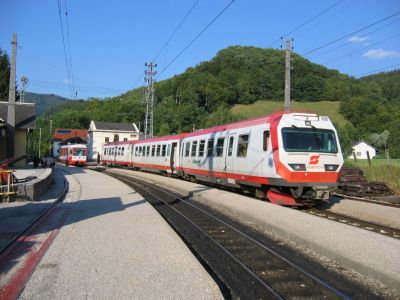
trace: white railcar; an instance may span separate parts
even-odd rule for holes
[[[278,112],[271,115],[214,127],[189,133],[130,142],[111,143],[105,146],[102,163],[112,165],[130,166],[139,169],[162,173],[176,174],[180,177],[194,181],[199,180],[238,188],[249,191],[254,191],[257,197],[267,199],[274,203],[286,205],[310,205],[319,200],[327,200],[333,187],[337,186],[337,181],[340,169],[343,164],[343,159],[336,131],[329,118],[311,113]]]

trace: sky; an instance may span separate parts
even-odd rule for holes
[[[21,88],[20,78],[25,75],[29,81],[25,91],[40,93],[51,93],[70,98],[86,99],[92,97],[106,98],[119,95],[144,84],[145,62],[154,61],[157,65],[156,80],[160,81],[184,72],[187,68],[213,58],[218,51],[232,45],[254,46],[264,48],[280,48],[286,38],[293,39],[293,51],[314,62],[358,78],[370,74],[400,68],[400,0],[306,0],[302,1],[234,0],[118,0],[114,1],[94,0],[0,0],[0,48],[11,54],[11,43],[13,32],[17,32],[17,81]]]

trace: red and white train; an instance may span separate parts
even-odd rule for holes
[[[319,200],[328,201],[332,188],[336,187],[340,169],[344,163],[336,131],[328,117],[309,113],[278,112],[271,115],[214,127],[189,133],[136,141],[110,143],[105,145],[101,163],[108,165],[122,166],[162,173],[175,174],[181,178],[234,187],[249,191],[254,191],[257,198],[266,198],[272,203],[297,206],[314,204]]]
[[[87,146],[84,144],[71,144],[67,145],[64,145],[60,147],[59,162],[67,164],[65,165],[85,166],[87,163]]]

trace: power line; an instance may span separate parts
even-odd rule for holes
[[[236,0],[231,0],[212,20],[189,42],[167,65],[166,65],[158,75],[158,77],[172,64],[192,45],[214,22],[232,5],[235,1]]]
[[[72,97],[72,91],[70,81],[70,72],[68,63],[66,47],[65,42],[64,31],[61,14],[61,7],[60,0],[58,0],[58,10],[60,23],[62,38],[64,54],[65,62],[67,71],[67,75],[69,83],[70,93],[71,99]]]
[[[169,43],[176,33],[180,28],[192,12],[197,5],[199,1],[200,0],[196,0],[191,7],[179,24],[177,26],[168,39],[160,49],[155,56],[152,61],[153,63],[157,59],[160,54],[165,48]]]
[[[305,56],[316,51],[321,49],[334,43],[345,38],[355,34],[366,29],[371,27],[382,22],[395,16],[399,14],[400,14],[400,12],[396,12],[396,13],[389,16],[385,18],[379,20],[375,22],[363,27],[359,29],[334,40],[326,43],[322,45],[303,54],[301,55],[304,56]]]
[[[67,33],[67,41],[69,56],[69,64],[71,77],[72,83],[73,92],[75,92],[74,98],[78,97],[77,96],[77,92],[75,88],[75,82],[73,73],[72,62],[71,46],[70,37],[69,27],[68,14],[66,2],[66,0],[64,0],[65,14],[66,23]]]
[[[307,24],[314,20],[320,16],[324,14],[328,11],[340,4],[340,3],[344,1],[345,0],[340,0],[327,8],[320,12],[316,15],[312,17],[300,25],[296,27],[292,30],[283,35],[273,42],[267,46],[267,48],[271,47],[274,44],[282,39],[282,37],[286,37],[291,34],[303,27]]]
[[[383,68],[368,72],[356,75],[358,76],[356,77],[359,77],[370,74],[383,71],[389,69],[399,66],[400,66],[400,64],[397,64],[393,65]]]
[[[336,58],[330,60],[323,63],[324,64],[325,64],[342,59],[343,58],[366,49],[377,45],[378,44],[379,44],[397,37],[400,36],[400,33],[382,40],[367,46],[361,48],[352,52]]]
[[[310,57],[311,58],[315,58],[332,52],[349,44],[349,41],[346,41],[346,42],[336,47],[324,52]],[[380,27],[365,34],[364,36],[367,36],[380,30],[394,23],[399,21],[400,19],[397,19],[393,21]]]

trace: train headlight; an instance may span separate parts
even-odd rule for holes
[[[304,164],[289,164],[290,167],[295,171],[306,171],[306,165]]]
[[[324,167],[325,167],[325,171],[336,171],[338,169],[339,165],[331,164],[325,164]]]

